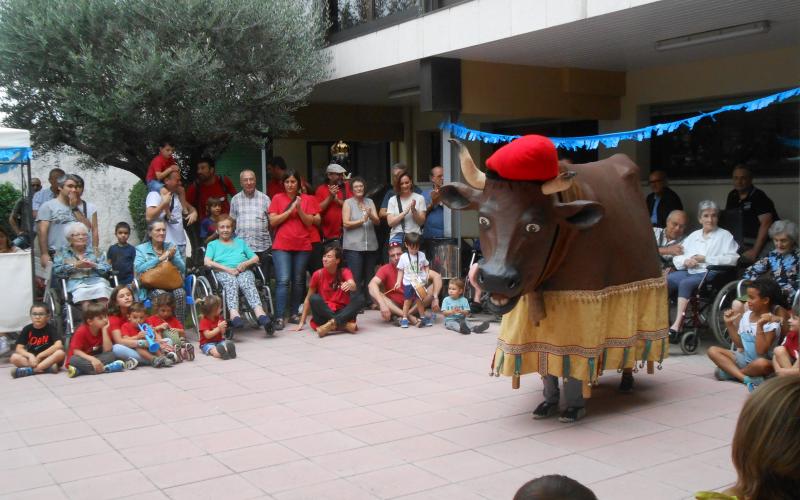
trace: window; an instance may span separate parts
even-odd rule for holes
[[[664,169],[670,178],[692,179],[715,178],[728,178],[734,165],[744,163],[751,167],[756,177],[796,177],[800,163],[800,135],[798,129],[800,118],[800,99],[795,98],[752,112],[737,111],[722,113],[713,119],[706,118],[696,123],[692,130],[682,128],[670,134],[650,138],[651,169]],[[651,124],[670,122],[716,109],[726,104],[750,100],[759,96],[741,96],[722,100],[658,106],[651,107],[650,118]]]

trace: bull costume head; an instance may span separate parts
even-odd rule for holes
[[[547,281],[563,262],[575,232],[589,229],[602,219],[604,212],[602,205],[593,201],[575,199],[576,188],[573,184],[575,173],[559,167],[555,146],[546,136],[528,135],[515,140],[499,149],[487,160],[488,174],[484,174],[477,168],[465,146],[456,140],[450,141],[458,146],[463,176],[469,185],[454,182],[441,188],[441,200],[452,210],[477,209],[481,247],[484,258],[479,264],[477,280],[484,292],[489,293],[492,305],[498,314],[504,314],[512,310],[522,294],[534,293],[533,321],[544,319],[544,308],[541,293]]]

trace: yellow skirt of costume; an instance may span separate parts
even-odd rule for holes
[[[668,354],[668,304],[666,280],[661,277],[628,284],[609,287],[598,291],[555,291],[542,293],[546,315],[536,326],[530,317],[531,295],[523,295],[514,309],[503,317],[492,368],[494,373],[513,377],[514,388],[518,387],[520,375],[530,373],[576,378],[586,382],[593,382],[604,369],[633,368],[638,361],[661,362]]]

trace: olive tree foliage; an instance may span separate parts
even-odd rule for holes
[[[70,146],[99,163],[115,166],[143,178],[160,139],[170,137],[177,149],[178,157],[192,165],[201,155],[218,155],[232,142],[259,143],[266,134],[275,135],[298,128],[292,113],[304,104],[313,87],[328,75],[330,62],[324,47],[327,24],[323,6],[314,0],[3,0],[0,4],[0,90],[5,94],[0,107],[9,126],[31,129],[36,151],[43,153]]]

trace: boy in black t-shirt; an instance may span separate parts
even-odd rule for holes
[[[24,327],[17,341],[15,351],[10,358],[10,362],[16,367],[11,370],[12,377],[16,378],[48,372],[57,373],[60,369],[65,357],[62,340],[53,327],[49,324],[50,312],[47,304],[37,302],[32,305],[30,312],[32,323]]]
[[[133,280],[133,269],[136,252],[136,248],[128,243],[131,230],[129,223],[123,222],[118,222],[115,227],[115,232],[118,242],[110,246],[106,254],[109,263],[118,276],[119,284],[130,284]]]

